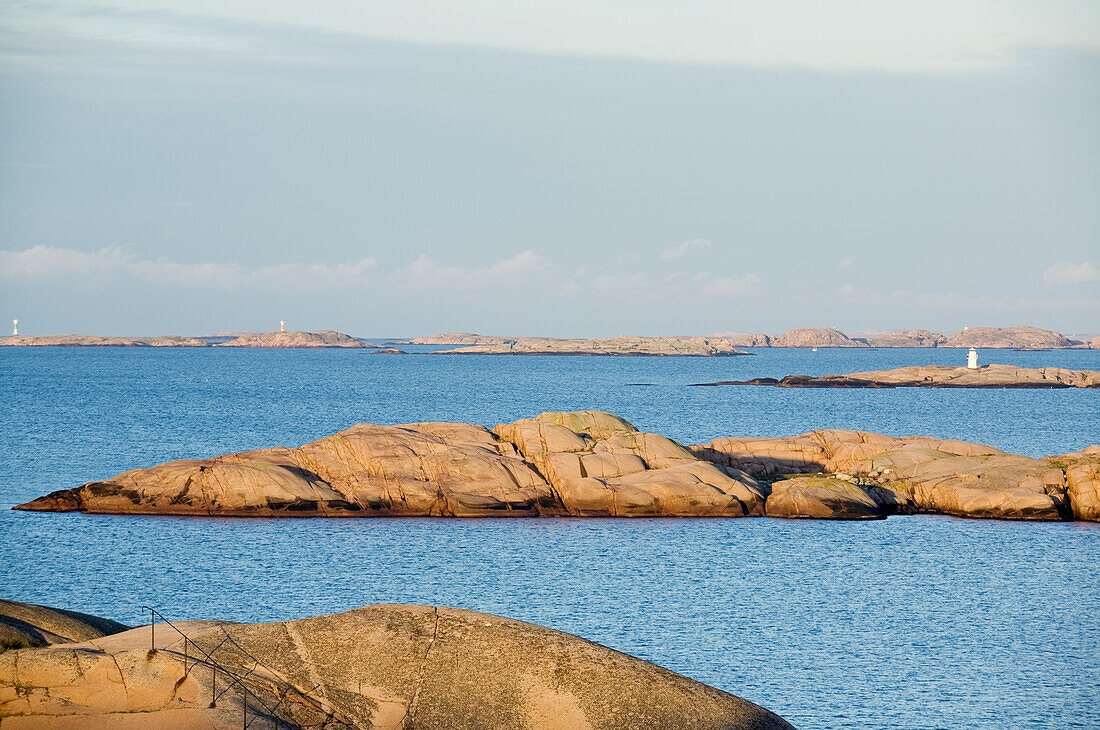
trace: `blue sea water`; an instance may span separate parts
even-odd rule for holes
[[[788,435],[818,428],[860,428],[898,435],[923,434],[978,441],[1032,456],[1074,451],[1100,441],[1100,390],[810,390],[757,387],[688,388],[690,383],[801,373],[821,374],[965,360],[962,350],[759,350],[750,358],[627,358],[376,355],[368,351],[0,348],[0,595],[141,623],[140,605],[151,602],[171,617],[264,621],[330,613],[376,602],[429,603],[493,612],[567,631],[652,661],[760,703],[803,728],[1051,728],[1100,726],[1100,525],[1079,523],[1028,524],[917,516],[867,523],[741,520],[267,520],[127,517],[9,512],[8,507],[47,492],[176,458],[205,456],[273,445],[299,445],[359,422],[463,421],[491,425],[551,410],[602,409],[617,413],[639,426],[693,444],[724,435]],[[983,361],[1100,370],[1100,351],[982,352]]]

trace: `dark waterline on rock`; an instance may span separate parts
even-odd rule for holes
[[[725,435],[788,435],[827,426],[959,438],[1034,456],[1072,451],[1100,441],[1100,413],[1096,391],[833,390],[686,388],[689,382],[748,379],[776,372],[848,372],[927,363],[956,363],[958,351],[759,351],[756,358],[369,357],[369,352],[144,350],[0,352],[0,397],[5,405],[0,460],[3,597],[93,612],[128,623],[140,623],[139,605],[153,601],[171,617],[273,620],[328,613],[376,602],[434,603],[497,613],[558,628],[649,659],[773,709],[801,728],[884,727],[1087,727],[1100,725],[1094,694],[1100,654],[1100,525],[1020,524],[919,516],[856,524],[745,520],[259,520],[119,517],[14,513],[6,508],[39,494],[175,458],[203,456],[275,444],[298,445],[361,421],[392,423],[437,420],[494,424],[550,410],[601,408],[621,414],[640,427],[694,443]],[[1100,370],[1100,351],[991,353],[997,362]]]

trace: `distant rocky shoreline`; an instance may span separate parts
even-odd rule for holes
[[[272,448],[199,460],[181,460],[58,491],[14,508],[19,510],[121,514],[272,517],[750,517],[837,519],[881,519],[891,515],[922,513],[998,519],[1100,521],[1100,445],[1069,454],[1038,459],[1009,454],[981,444],[921,437],[898,438],[862,431],[823,430],[786,438],[721,438],[689,448],[658,434],[640,432],[626,420],[600,411],[546,413],[490,429],[464,423],[424,423],[393,426],[362,424],[298,448]]]
[[[652,356],[733,356],[750,354],[739,348],[975,348],[1033,350],[1066,349],[1100,349],[1100,336],[1087,341],[1071,339],[1057,332],[1022,326],[1005,328],[970,328],[950,336],[924,330],[906,330],[875,337],[852,337],[832,328],[806,328],[790,330],[780,336],[727,332],[704,337],[682,336],[621,336],[613,338],[506,337],[468,333],[449,333],[391,341],[387,345],[436,345],[451,348],[433,351],[429,354],[462,354]],[[385,347],[331,329],[310,332],[296,331],[261,333],[223,333],[202,337],[165,336],[157,337],[111,337],[79,334],[42,336],[20,335],[0,337],[0,346],[135,347],[238,347],[261,348],[360,348],[381,349]],[[395,354],[391,347],[385,354]]]
[[[805,375],[787,375],[781,379],[769,378],[756,378],[745,381],[723,381],[691,384],[695,386],[753,385],[798,388],[973,388],[977,389],[988,388],[1054,389],[1069,388],[1100,388],[1100,371],[1078,371],[1059,368],[1023,368],[1006,365],[992,364],[975,368],[948,366],[911,366],[882,371],[857,372],[844,375],[809,376]]]

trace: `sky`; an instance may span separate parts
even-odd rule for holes
[[[0,317],[19,317],[22,334],[203,334],[226,330],[329,329],[376,337],[464,331],[512,335],[591,336],[778,332],[801,326],[833,326],[848,332],[919,327],[951,333],[967,326],[1030,324],[1069,333],[1100,332],[1100,3],[1091,0],[750,2],[573,0],[452,2],[113,0],[95,3],[0,1]]]

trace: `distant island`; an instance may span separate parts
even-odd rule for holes
[[[721,338],[689,337],[678,336],[658,337],[621,336],[603,339],[565,339],[534,337],[500,338],[475,336],[480,343],[455,349],[434,351],[430,354],[552,355],[657,356],[685,356],[708,357],[745,355],[750,354],[736,348],[730,341]]]
[[[793,329],[777,336],[762,333],[722,332],[704,337],[622,337],[605,339],[565,339],[542,337],[509,337],[468,333],[445,333],[397,341],[392,344],[448,346],[454,348],[437,352],[464,354],[687,354],[710,355],[736,354],[737,348],[921,348],[1054,349],[1100,349],[1100,336],[1089,341],[1073,340],[1060,333],[1029,326],[1017,326],[1005,328],[983,327],[969,328],[950,336],[922,329],[897,331],[874,337],[852,337],[836,329],[822,327]]]
[[[1100,388],[1100,371],[1078,371],[1052,367],[1044,368],[1023,368],[1007,365],[991,364],[974,368],[963,366],[911,366],[882,371],[857,372],[843,375],[808,376],[804,375],[788,375],[779,380],[772,378],[757,378],[745,381],[724,381],[692,384],[696,386],[755,385],[801,388],[885,388],[908,387],[939,388],[1028,388],[1037,389],[1076,388]]]
[[[792,329],[778,336],[759,333],[723,332],[707,336],[644,336],[622,335],[611,338],[562,338],[527,336],[511,337],[470,333],[448,333],[389,341],[387,345],[437,346],[445,349],[433,350],[428,354],[655,356],[683,356],[714,357],[747,355],[743,348],[968,348],[1034,350],[1057,349],[1100,349],[1100,335],[1088,341],[1071,339],[1061,333],[1028,326],[1004,328],[986,327],[969,328],[949,336],[923,329],[888,332],[878,336],[854,337],[832,328],[821,327]],[[311,331],[279,331],[264,333],[225,332],[201,337],[170,336],[148,337],[119,337],[75,334],[38,336],[16,335],[0,338],[0,346],[143,347],[337,348],[368,348],[395,354],[394,350],[351,335],[331,330]]]

